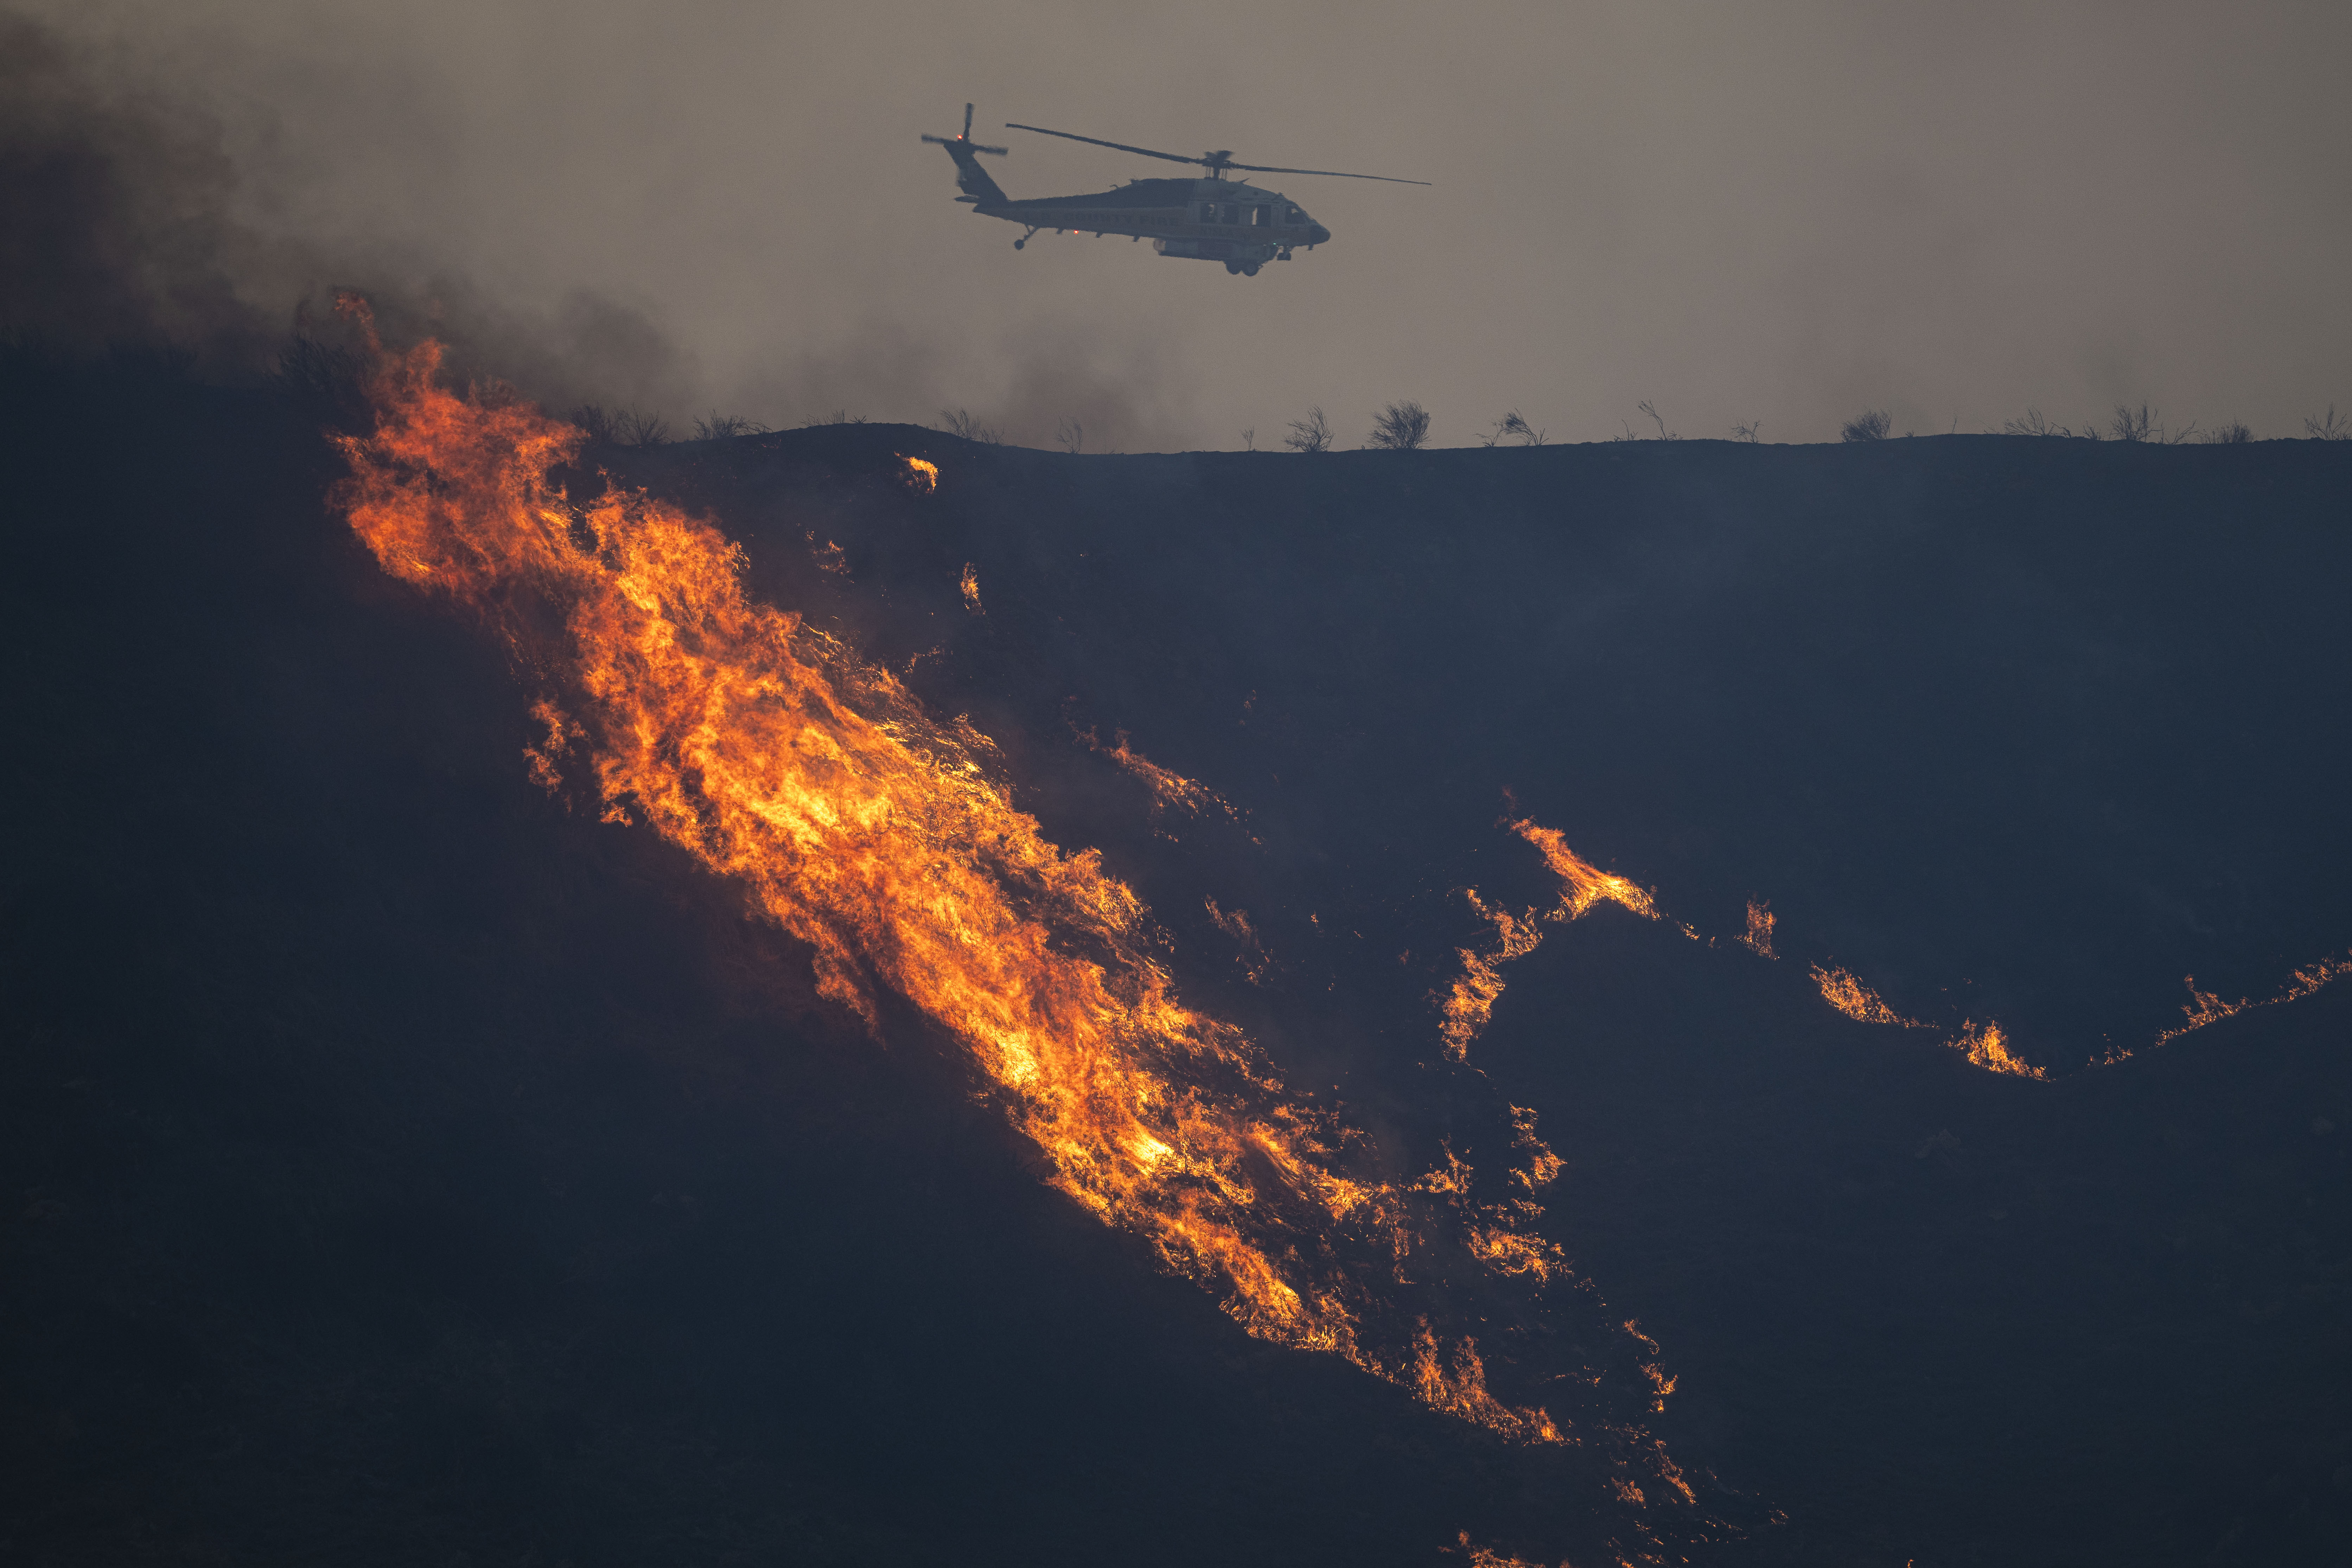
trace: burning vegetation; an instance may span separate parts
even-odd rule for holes
[[[1465,1060],[1469,1047],[1490,1021],[1494,1004],[1505,987],[1497,966],[1532,952],[1543,940],[1539,921],[1574,921],[1601,902],[1613,902],[1643,918],[1660,919],[1653,896],[1624,877],[1599,870],[1569,848],[1561,833],[1525,818],[1510,823],[1511,830],[1536,847],[1560,883],[1559,901],[1547,912],[1530,909],[1516,916],[1506,910],[1489,908],[1474,889],[1464,890],[1472,906],[1496,931],[1495,945],[1484,953],[1466,947],[1456,951],[1463,968],[1440,1003],[1441,1032],[1449,1058]]]
[[[1822,996],[1834,1009],[1857,1021],[1915,1029],[1931,1026],[1898,1013],[1846,969],[1813,967],[1811,973]],[[1980,1026],[1965,1019],[1957,1034],[1947,1043],[1974,1066],[2000,1074],[2043,1079],[2047,1072],[2014,1054],[1999,1024],[1990,1019]]]
[[[2191,1000],[2182,1005],[2183,1023],[2160,1034],[2153,1044],[2159,1046],[2251,1008],[2273,1006],[2308,996],[2340,979],[2352,975],[2352,951],[2340,957],[2330,955],[2309,966],[2294,971],[2288,983],[2276,994],[2260,1001],[2243,997],[2228,1003],[2216,994],[2198,990],[2193,976],[2183,977]]]
[[[1049,841],[991,773],[991,742],[962,722],[934,720],[895,679],[797,617],[745,595],[742,551],[710,524],[640,493],[604,492],[577,501],[548,479],[582,449],[582,432],[494,392],[460,396],[438,384],[439,348],[429,342],[405,353],[373,352],[374,430],[341,442],[350,470],[336,502],[386,573],[461,606],[491,630],[541,688],[530,771],[545,788],[582,798],[608,823],[644,825],[748,890],[758,910],[810,948],[819,990],[881,1035],[887,993],[911,1005],[949,1041],[985,1097],[1042,1153],[1047,1183],[1106,1223],[1143,1237],[1167,1268],[1200,1282],[1248,1332],[1281,1345],[1339,1354],[1435,1408],[1520,1443],[1579,1442],[1570,1418],[1496,1394],[1473,1323],[1492,1345],[1547,1283],[1577,1286],[1558,1247],[1534,1234],[1534,1194],[1561,1166],[1535,1133],[1534,1112],[1517,1109],[1503,1201],[1478,1202],[1473,1170],[1448,1152],[1444,1170],[1413,1182],[1341,1115],[1294,1094],[1235,1027],[1188,1007],[1146,948],[1149,911],[1091,850],[1070,854]],[[1643,1387],[1626,1388],[1618,1416],[1589,1405],[1576,1415],[1658,1495],[1690,1496],[1665,1454],[1635,1424],[1668,1385],[1642,1341]],[[1577,860],[1549,830],[1518,825],[1570,884],[1555,918],[1572,918],[1605,897],[1648,913],[1647,895]],[[1167,803],[1196,810],[1221,801],[1134,754],[1121,737],[1112,754]]]

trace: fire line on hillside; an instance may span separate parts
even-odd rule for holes
[[[760,910],[812,949],[820,991],[878,1032],[877,990],[903,995],[957,1043],[989,1099],[1045,1154],[1051,1184],[1101,1219],[1145,1237],[1169,1268],[1204,1284],[1248,1332],[1283,1345],[1336,1353],[1444,1412],[1520,1443],[1600,1443],[1632,1496],[1695,1502],[1679,1470],[1641,1424],[1672,1385],[1644,1335],[1608,1323],[1642,1380],[1626,1387],[1594,1368],[1561,1375],[1583,1405],[1570,1414],[1496,1395],[1473,1324],[1484,1324],[1490,1349],[1549,1285],[1600,1309],[1557,1245],[1535,1233],[1536,1194],[1561,1167],[1523,1109],[1500,1202],[1480,1202],[1474,1171],[1447,1151],[1445,1167],[1412,1180],[1383,1172],[1381,1151],[1337,1114],[1295,1097],[1236,1028],[1187,1007],[1143,946],[1150,911],[1090,851],[1065,853],[989,777],[985,736],[929,716],[897,680],[793,616],[745,595],[740,549],[713,527],[640,492],[573,502],[545,477],[581,449],[582,433],[516,400],[457,395],[437,384],[438,344],[393,354],[376,346],[363,301],[346,306],[370,335],[375,430],[341,442],[351,468],[337,502],[387,573],[468,608],[546,685],[537,711],[550,736],[530,767],[551,790],[584,770],[610,822],[644,824],[750,890]],[[1559,835],[1522,826],[1549,858]]]

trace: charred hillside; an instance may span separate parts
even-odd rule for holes
[[[745,546],[745,579],[995,742],[987,764],[1057,845],[1091,847],[1149,903],[1180,993],[1246,1030],[1287,1080],[1338,1101],[1406,1167],[1507,1161],[1496,1103],[1532,1108],[1563,1165],[1542,1223],[1612,1319],[1636,1320],[1677,1382],[1654,1423],[1697,1499],[1625,1500],[1602,1448],[1513,1445],[1330,1357],[1261,1342],[1060,1194],[913,1009],[885,1000],[876,1037],[813,982],[810,955],[675,847],[530,776],[532,668],[378,569],[324,497],[344,470],[308,409],[131,364],[94,373],[17,361],[5,377],[9,476],[7,1007],[0,1153],[20,1203],[0,1235],[8,1550],[27,1562],[544,1560],[1433,1562],[1461,1536],[1534,1563],[1606,1561],[1612,1543],[1728,1563],[2283,1561],[2320,1554],[2352,1509],[2352,1373],[2336,1332],[2352,1281],[2352,1066],[2343,992],[2244,1012],[2154,1047],[2198,990],[2261,998],[2351,942],[2343,710],[2346,449],[2311,442],[2160,449],[1981,437],[1798,449],[1687,443],[1406,454],[1057,457],[872,426],[587,455],[567,479],[584,496],[598,468],[710,517]],[[1541,908],[1556,886],[1521,820],[1654,893],[1662,920],[1603,902],[1511,958],[1463,1067],[1447,1063],[1441,1006],[1497,910]],[[1924,1029],[1853,1022],[1823,1003],[1809,966],[1843,966]],[[1945,1041],[1990,1018],[2047,1080],[1985,1073]],[[1737,942],[1765,900],[1776,959]]]

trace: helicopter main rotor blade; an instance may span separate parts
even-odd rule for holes
[[[1428,186],[1433,183],[1394,177],[1317,170],[1230,163],[1224,163],[1225,168],[1243,171],[1295,174],[1337,177],[1358,178]]]
[[[1024,130],[1170,161],[1207,165],[1211,161],[1201,157],[1174,154],[1034,126],[1006,122],[1006,128]]]
[[[1006,122],[1007,129],[1020,129],[1174,162],[1198,164],[1218,170],[1296,174],[1337,177],[1359,178],[1428,186],[1432,182],[1349,173],[1237,163],[1223,157],[1187,156],[1028,125]]]

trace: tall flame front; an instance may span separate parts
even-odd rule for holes
[[[812,949],[820,990],[880,1029],[879,995],[904,996],[958,1044],[992,1099],[1045,1156],[1051,1184],[1108,1223],[1144,1236],[1169,1267],[1210,1287],[1249,1332],[1283,1344],[1337,1352],[1439,1408],[1521,1441],[1565,1441],[1551,1415],[1494,1397],[1465,1311],[1402,1306],[1389,1290],[1412,1258],[1423,1281],[1458,1260],[1489,1280],[1559,1270],[1558,1249],[1524,1231],[1538,1209],[1527,1198],[1559,1168],[1523,1110],[1517,1201],[1481,1206],[1466,1199],[1466,1165],[1440,1177],[1380,1179],[1369,1142],[1337,1117],[1290,1096],[1234,1029],[1186,1007],[1141,946],[1147,911],[1094,854],[1059,850],[978,763],[983,737],[928,717],[898,683],[793,616],[745,595],[740,550],[712,527],[651,498],[611,492],[575,505],[546,476],[580,453],[582,434],[512,399],[454,394],[437,384],[437,344],[374,359],[375,430],[341,441],[351,469],[337,501],[386,572],[474,611],[549,688],[538,710],[550,736],[530,764],[543,784],[584,763],[610,821],[641,821],[751,891],[759,908]],[[1670,1461],[1636,1430],[1602,1422],[1619,1453],[1630,1444],[1685,1498]]]

